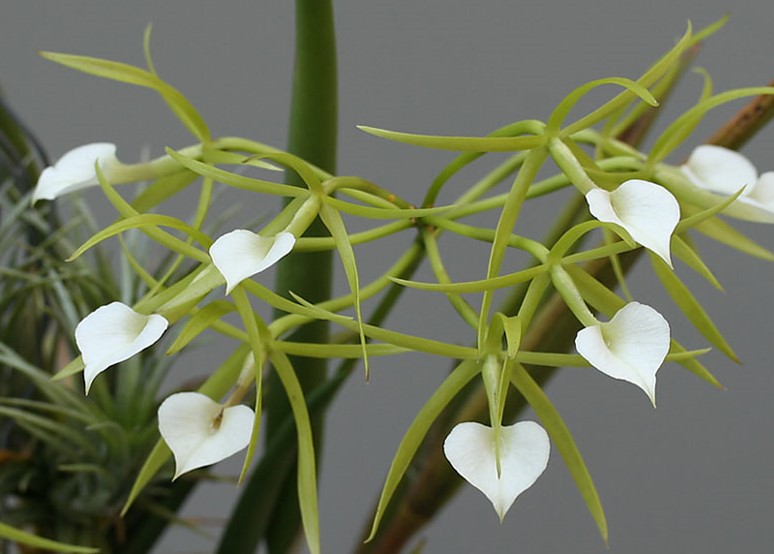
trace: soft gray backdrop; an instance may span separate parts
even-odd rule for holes
[[[547,116],[549,108],[571,89],[587,80],[612,75],[635,77],[683,33],[687,19],[702,27],[731,10],[731,22],[708,43],[698,62],[713,74],[717,90],[764,83],[774,78],[771,26],[774,10],[767,0],[655,0],[651,3],[613,0],[519,2],[507,0],[394,2],[371,0],[337,0],[341,87],[340,173],[362,175],[418,201],[427,182],[451,155],[390,144],[359,133],[354,126],[361,123],[417,132],[481,134],[515,119]],[[774,542],[774,437],[772,311],[774,307],[774,267],[702,242],[708,260],[728,292],[724,295],[695,280],[683,265],[676,269],[697,291],[744,361],[740,367],[713,353],[704,359],[728,390],[716,391],[672,363],[659,372],[658,409],[654,411],[641,391],[588,370],[568,370],[547,390],[573,431],[598,486],[609,520],[612,553],[768,552]],[[284,146],[293,35],[292,2],[275,0],[166,1],[2,0],[0,7],[0,82],[7,96],[56,157],[75,145],[100,140],[117,142],[121,159],[136,160],[142,147],[184,146],[190,139],[152,92],[78,74],[38,58],[37,49],[94,55],[142,65],[141,36],[146,23],[154,22],[153,50],[158,71],[197,105],[215,134],[242,135]],[[447,369],[446,361],[406,356],[392,361],[374,360],[370,385],[354,377],[330,415],[321,481],[322,540],[326,553],[347,552],[354,542],[405,427]],[[469,487],[424,533],[428,552],[605,553],[605,548],[559,456],[554,455],[544,476],[515,505],[501,526],[485,497]],[[411,295],[407,315],[390,321],[433,337],[468,343],[472,335],[452,320],[442,297],[418,303]],[[666,314],[681,341],[691,348],[704,346],[656,285],[644,264],[632,279],[634,293]],[[185,510],[190,517],[218,517],[234,492],[223,486],[205,489]],[[212,545],[182,529],[168,534],[158,553],[210,552]],[[774,169],[771,128],[746,150],[761,169]],[[468,259],[458,250],[453,270],[458,278],[482,273],[479,257]],[[700,94],[701,78],[689,75],[671,113]],[[385,260],[361,248],[357,253],[365,277],[377,274]],[[544,202],[526,221],[529,235],[540,236],[540,222],[556,208]],[[774,247],[774,227],[748,226],[743,228],[768,247]],[[728,107],[697,132],[697,141],[734,110]],[[177,371],[204,372],[199,361]],[[98,191],[87,196],[99,205]],[[223,506],[212,506],[215,494]]]

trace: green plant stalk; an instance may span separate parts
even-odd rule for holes
[[[417,465],[417,470],[411,482],[404,484],[396,493],[393,501],[394,505],[383,518],[379,533],[370,543],[357,545],[355,551],[361,554],[389,554],[400,551],[417,531],[430,521],[454,494],[463,482],[452,469],[442,454],[441,442],[458,421],[485,421],[487,412],[486,395],[479,389],[463,403],[455,403],[445,418],[437,421],[423,449],[424,455]],[[525,350],[561,352],[570,347],[579,325],[558,294],[554,294],[543,307],[522,344]],[[711,136],[707,143],[737,149],[741,147],[761,129],[764,123],[774,117],[774,104],[769,97],[761,96],[755,98],[716,133]],[[585,269],[608,287],[612,287],[618,282],[609,259],[600,259],[589,263]],[[513,394],[509,399],[505,420],[510,420],[528,406],[522,396]],[[624,274],[631,268],[641,253],[641,249],[618,256]],[[530,373],[541,387],[559,370],[542,368]],[[361,540],[369,535],[371,520],[365,524]],[[635,136],[641,140],[643,132],[639,129]]]
[[[334,17],[332,0],[296,0],[296,48],[292,92],[290,120],[289,152],[330,173],[335,173],[337,136],[337,73]],[[284,296],[291,290],[314,304],[330,297],[332,288],[332,253],[328,251],[293,253],[282,260],[279,265],[275,290]],[[300,525],[295,470],[287,471],[268,529],[267,541],[271,552],[285,553],[298,536]],[[291,412],[278,378],[273,373],[268,381],[266,401],[267,425],[267,440],[271,441]],[[307,393],[326,382],[327,360],[295,357],[291,359],[302,387]],[[288,340],[326,344],[329,335],[328,322],[319,321],[304,326],[294,333]],[[316,451],[319,459],[324,411],[320,409],[312,422]],[[307,231],[306,236],[326,236],[327,231],[318,218]],[[286,183],[304,187],[302,180],[294,173],[287,171]]]

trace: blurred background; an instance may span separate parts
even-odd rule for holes
[[[436,134],[480,135],[520,118],[547,118],[551,108],[578,84],[606,76],[636,77],[684,33],[687,20],[702,28],[731,10],[731,21],[707,43],[695,62],[713,75],[716,90],[764,84],[774,79],[771,3],[760,0],[655,0],[649,3],[614,0],[516,2],[507,0],[394,2],[371,0],[336,0],[341,88],[339,173],[364,176],[419,203],[428,183],[453,154],[392,144],[358,132],[357,124]],[[640,390],[587,369],[566,369],[546,390],[572,430],[598,487],[610,524],[610,551],[622,553],[765,552],[774,544],[774,435],[774,367],[774,266],[700,240],[702,254],[728,292],[715,291],[678,263],[677,273],[693,288],[744,363],[739,366],[713,351],[703,361],[728,390],[717,391],[673,363],[660,369],[656,411]],[[80,74],[41,59],[37,49],[98,56],[143,66],[142,33],[153,22],[152,50],[159,74],[189,97],[216,135],[239,135],[285,147],[293,46],[293,2],[232,0],[206,1],[3,0],[0,9],[0,86],[10,102],[56,158],[74,146],[95,141],[115,142],[122,161],[135,161],[146,148],[158,156],[165,146],[182,147],[193,141],[153,92]],[[365,522],[403,432],[449,368],[448,362],[426,356],[373,359],[370,384],[355,374],[329,414],[320,483],[322,537],[324,552],[350,552]],[[425,552],[603,553],[607,550],[560,457],[555,453],[544,476],[518,500],[501,525],[485,497],[468,486],[421,535],[427,540]],[[470,343],[473,334],[454,318],[443,296],[409,295],[386,325],[453,342]],[[675,337],[690,349],[706,346],[663,292],[646,263],[632,272],[632,294],[661,311],[671,323]],[[187,505],[184,514],[199,521],[215,536],[236,492],[230,485],[207,485]],[[487,257],[465,243],[445,243],[450,273],[459,280],[481,277]],[[407,235],[382,251],[364,247],[356,251],[364,282],[380,273],[411,238]],[[177,527],[158,545],[158,554],[211,552],[213,542]],[[520,222],[520,234],[539,238],[560,204],[552,198],[535,204]],[[774,128],[765,129],[745,151],[762,171],[774,170]],[[177,365],[169,384],[207,372],[224,354],[212,350]],[[701,94],[702,77],[689,73],[666,111],[674,116]],[[698,144],[743,104],[737,103],[714,111],[694,135]],[[774,248],[774,226],[739,224],[740,228],[765,246]],[[448,200],[487,167],[484,163],[461,175],[440,200]],[[114,216],[96,189],[84,195],[110,219]],[[269,214],[276,206],[249,205],[250,214]],[[606,89],[584,104],[589,108],[614,93]],[[219,470],[236,474],[239,459]],[[682,150],[670,160],[676,164],[689,150]],[[417,279],[432,279],[426,268]],[[339,272],[339,291],[346,288]]]

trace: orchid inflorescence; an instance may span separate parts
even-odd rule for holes
[[[685,53],[698,39],[690,31],[637,81],[617,78],[597,81],[593,86],[616,85],[624,90],[600,108],[566,125],[571,107],[593,87],[583,86],[566,96],[546,123],[530,120],[511,124],[485,137],[433,137],[362,127],[369,134],[413,145],[463,152],[439,175],[419,208],[363,178],[332,176],[297,157],[244,138],[213,139],[190,103],[177,105],[175,111],[200,142],[143,164],[123,164],[117,160],[113,144],[97,143],[75,148],[42,174],[33,199],[48,199],[89,187],[100,187],[119,213],[119,220],[94,236],[73,255],[135,227],[178,256],[194,262],[194,269],[175,282],[152,282],[148,294],[132,307],[115,301],[94,311],[74,330],[81,356],[62,371],[64,377],[83,370],[86,393],[102,372],[159,341],[164,333],[175,332],[171,353],[179,352],[207,329],[234,339],[244,364],[240,372],[232,362],[219,367],[197,391],[175,392],[159,405],[159,435],[169,449],[155,449],[134,487],[141,490],[172,453],[175,463],[174,477],[219,461],[249,446],[244,466],[249,466],[259,426],[264,365],[275,368],[292,404],[299,445],[299,500],[311,550],[317,549],[314,456],[308,414],[288,355],[343,358],[375,356],[412,351],[444,355],[459,362],[420,412],[399,447],[377,509],[372,534],[432,422],[466,384],[480,374],[489,405],[488,425],[470,421],[456,423],[442,446],[452,468],[489,498],[501,521],[517,496],[532,485],[547,467],[551,445],[564,457],[604,537],[608,533],[599,498],[568,430],[532,375],[547,367],[592,367],[605,375],[638,386],[655,407],[657,372],[665,361],[675,361],[712,384],[719,384],[696,357],[707,350],[687,350],[672,338],[668,322],[655,308],[621,296],[597,278],[588,265],[605,260],[620,270],[621,257],[647,251],[657,277],[709,343],[734,357],[721,335],[675,272],[676,259],[715,284],[715,279],[688,238],[693,230],[715,238],[730,226],[719,215],[757,221],[774,221],[773,173],[759,174],[745,157],[719,146],[697,146],[683,166],[663,162],[688,137],[705,112],[719,104],[709,95],[663,131],[648,154],[616,138],[670,90]],[[396,285],[444,293],[478,338],[475,347],[461,347],[368,324],[361,312],[361,303]],[[170,198],[170,179],[190,183],[200,176],[205,199],[215,183],[287,200],[284,208],[260,229],[234,229],[213,239],[203,229],[208,203],[203,202],[190,222],[152,212]],[[352,293],[317,304],[277,295],[261,284],[261,273],[295,251],[337,250]],[[548,245],[518,234],[517,218],[528,200],[573,186],[584,203]],[[522,350],[549,292],[560,298],[578,323],[574,353]],[[454,283],[448,276],[434,243],[445,232],[485,241],[491,252],[484,279]],[[414,229],[418,241],[380,279],[363,286],[359,282],[353,246]],[[488,151],[514,154],[457,200],[446,204],[436,202],[448,177]],[[327,320],[349,331],[355,344],[300,344],[282,340],[288,331],[313,320]],[[71,55],[46,54],[50,59],[92,74],[110,65],[104,76],[133,81],[123,65]],[[527,400],[544,426],[532,421],[508,422],[507,397],[513,387]],[[282,167],[301,176],[305,189],[241,174],[246,165],[269,171]],[[525,250],[535,261],[516,273],[501,274],[502,261],[514,250]],[[438,283],[411,282],[409,269],[427,254]],[[358,234],[347,233],[342,215],[389,221]],[[149,179],[140,201],[125,201],[113,185]],[[493,229],[461,224],[459,219],[486,210],[498,210]],[[493,292],[505,287],[519,291],[515,303],[492,313]],[[772,256],[738,233],[725,242],[749,254]],[[251,298],[287,314],[267,323],[252,306]],[[310,238],[304,233],[318,217],[329,231],[329,237]],[[485,198],[488,192],[511,175],[514,179],[507,193]],[[759,86],[723,98],[774,93],[774,89]],[[543,180],[536,176],[551,158],[559,172]],[[480,293],[482,303],[477,311],[461,294]],[[184,102],[160,84],[155,88],[169,102]],[[241,316],[243,329],[222,319],[234,311]],[[601,230],[602,244],[586,247],[588,236]],[[240,402],[255,387],[253,408]],[[354,318],[339,312],[353,310]]]

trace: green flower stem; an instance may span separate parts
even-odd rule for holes
[[[438,247],[434,232],[427,231],[423,231],[422,236],[430,264],[438,282],[441,283],[450,283],[451,281],[444,266]],[[453,307],[466,323],[476,330],[478,323],[478,316],[471,306],[458,294],[451,293],[446,293],[448,298]]]
[[[529,188],[548,155],[548,151],[542,147],[537,147],[530,151],[515,179],[508,197],[501,211],[490,253],[487,271],[487,278],[492,278],[497,276],[508,245],[508,240],[517,221]],[[479,318],[477,343],[479,348],[483,347],[486,335],[489,317],[489,313],[493,296],[492,291],[486,291],[483,295]]]
[[[588,175],[570,148],[560,138],[554,138],[549,143],[548,147],[554,160],[564,174],[568,176],[574,185],[584,194],[598,187]]]
[[[458,235],[491,243],[493,242],[495,234],[494,230],[476,227],[451,221],[441,216],[430,216],[423,218],[423,223],[458,234]],[[526,251],[542,263],[545,261],[549,251],[540,242],[513,234],[512,233],[508,239],[508,246]]]
[[[419,263],[423,257],[424,253],[421,243],[414,243],[410,248],[406,250],[396,263],[381,276],[361,289],[360,296],[361,301],[374,296],[393,283],[390,278],[405,274],[408,268],[413,267]],[[268,326],[273,337],[280,337],[290,330],[313,321],[311,317],[294,314],[290,314],[276,319]],[[352,293],[318,303],[318,307],[329,312],[337,312],[353,305],[354,299]]]
[[[361,244],[377,240],[397,233],[414,226],[410,219],[404,219],[373,228],[369,230],[351,234],[347,237],[352,245]],[[337,247],[332,237],[303,237],[298,239],[294,247],[294,251],[311,251],[331,250]]]

